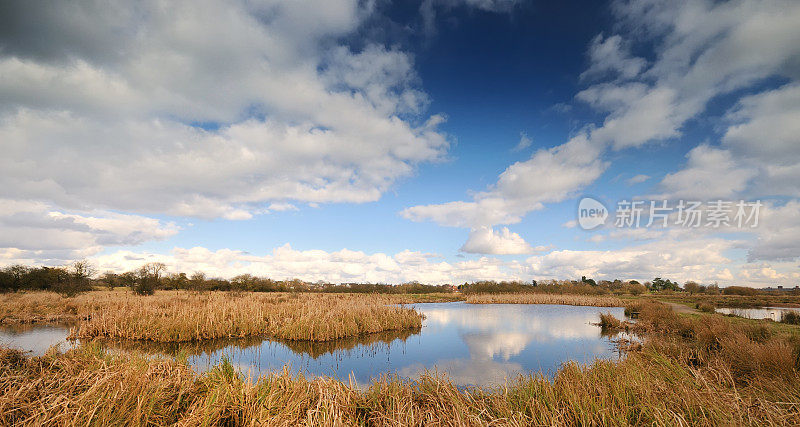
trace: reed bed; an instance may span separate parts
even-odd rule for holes
[[[53,351],[39,358],[28,359],[11,350],[0,350],[0,424],[5,425],[266,425],[372,425],[376,426],[471,425],[796,425],[800,411],[800,381],[789,360],[782,370],[753,372],[757,381],[741,382],[741,374],[723,353],[716,354],[714,349],[693,354],[700,359],[691,362],[667,349],[669,340],[659,339],[621,361],[597,361],[588,366],[566,363],[551,380],[538,375],[520,377],[495,389],[459,389],[441,375],[425,374],[415,381],[384,376],[364,389],[326,377],[308,378],[284,369],[251,382],[225,361],[209,372],[199,376],[179,361],[126,354],[110,355],[91,343],[61,355]],[[759,342],[745,337],[748,346],[769,346],[766,341]]]
[[[120,294],[109,292],[97,292],[90,295],[86,294],[71,298],[64,298],[53,292],[21,292],[0,294],[0,324],[19,324],[65,322],[77,321],[87,317],[94,308],[102,306],[109,299],[111,294]]]
[[[440,374],[425,374],[414,381],[385,376],[365,388],[324,377],[308,378],[285,369],[251,381],[225,361],[211,371],[199,376],[179,360],[126,353],[111,355],[92,342],[62,354],[52,351],[39,358],[26,358],[16,351],[0,349],[0,425],[356,425],[558,425],[793,425],[800,419],[800,340],[794,328],[790,334],[768,322],[735,322],[717,315],[679,316],[663,304],[638,302],[634,308],[641,316],[633,326],[646,335],[645,343],[621,361],[597,361],[585,367],[567,362],[551,380],[540,375],[521,376],[496,389],[459,389]],[[608,314],[605,321],[616,323]]]
[[[287,340],[326,341],[375,332],[421,328],[422,316],[413,309],[391,305],[391,298],[375,295],[268,293],[270,294],[161,292],[153,296],[144,297],[127,294],[120,294],[88,312],[88,319],[72,330],[71,338],[87,339],[100,338],[116,338],[165,342],[179,342],[258,335]]]
[[[619,298],[611,296],[578,295],[564,294],[514,293],[516,294],[486,294],[470,295],[466,297],[466,302],[472,304],[547,304],[604,307],[620,307],[625,305],[624,301]]]

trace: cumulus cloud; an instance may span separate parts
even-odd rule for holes
[[[511,232],[506,226],[497,231],[489,227],[483,227],[471,231],[467,242],[461,247],[461,251],[469,253],[492,254],[502,255],[521,254],[528,254],[535,251],[519,234]]]
[[[473,201],[458,201],[441,204],[416,206],[407,208],[401,212],[401,216],[414,221],[431,220],[445,226],[477,228],[500,224],[511,224],[519,222],[524,215],[531,211],[541,209],[545,203],[562,201],[593,181],[603,173],[607,164],[598,158],[598,148],[582,138],[576,137],[569,142],[554,148],[540,150],[533,154],[530,159],[512,164],[498,177],[498,181],[487,191],[476,193],[473,197]]]
[[[800,35],[797,23],[800,18],[800,5],[789,0],[721,2],[689,1],[676,5],[671,1],[617,1],[613,8],[618,19],[621,33],[606,37],[601,35],[594,39],[589,49],[591,64],[583,77],[610,75],[610,79],[593,85],[577,95],[578,99],[608,113],[601,126],[589,130],[590,139],[598,143],[610,144],[617,149],[640,146],[650,141],[679,137],[684,124],[702,112],[709,101],[715,97],[746,87],[770,76],[796,78],[800,73],[800,48],[795,41]],[[649,63],[628,53],[627,44],[639,40],[647,40],[656,46],[654,59]]]
[[[757,236],[757,241],[748,249],[748,261],[793,261],[800,258],[800,213],[800,200],[791,200],[781,206],[768,205],[760,211],[758,226],[753,230]]]
[[[120,250],[90,258],[101,270],[126,271],[137,268],[147,262],[165,262],[170,272],[204,271],[213,276],[228,278],[247,273],[279,279],[297,278],[308,281],[401,283],[414,280],[426,283],[460,283],[477,280],[512,280],[575,279],[584,275],[598,279],[624,279],[651,280],[655,277],[665,277],[681,282],[692,280],[708,283],[766,286],[778,283],[789,286],[798,276],[795,261],[767,261],[741,264],[723,253],[743,246],[744,242],[707,236],[678,235],[613,250],[560,250],[532,256],[521,262],[487,257],[453,262],[445,261],[439,255],[407,250],[392,255],[378,252],[372,254],[344,249],[331,252],[320,250],[296,250],[288,244],[274,249],[265,256],[228,249],[211,250],[202,247],[174,248],[170,254],[160,254],[143,251]],[[14,252],[0,250],[0,263],[8,264],[19,261]],[[768,278],[762,273],[772,270],[774,278]],[[763,270],[759,277],[754,266]]]
[[[730,123],[724,134],[720,148],[712,148],[706,145],[697,146],[687,156],[689,160],[685,168],[665,177],[661,184],[673,194],[706,197],[729,197],[742,194],[749,188],[749,193],[764,196],[784,196],[797,197],[800,193],[800,143],[800,85],[793,83],[778,88],[742,98],[733,109],[726,114],[726,119]]]
[[[587,126],[565,144],[535,153],[530,160],[509,166],[492,188],[475,194],[472,200],[406,208],[401,214],[414,221],[431,220],[443,225],[474,228],[519,222],[528,212],[542,208],[544,204],[563,200],[596,180],[605,168],[602,156],[607,148],[621,149],[640,146],[651,141],[679,137],[686,122],[702,113],[710,99],[748,86],[772,76],[793,77],[800,75],[800,46],[795,42],[799,37],[800,4],[781,0],[714,3],[697,0],[674,5],[670,2],[636,1],[614,3],[614,12],[619,20],[620,34],[598,35],[589,46],[590,65],[582,78],[600,80],[575,96],[606,115],[600,126]],[[756,173],[724,150],[703,145],[690,151],[686,169],[667,176],[660,185],[670,196],[701,197],[730,196],[743,190]],[[633,40],[646,40],[656,46],[652,62],[633,56],[629,48]],[[800,168],[775,164],[771,172],[787,180]],[[558,155],[568,151],[584,152],[575,159]]]
[[[318,1],[295,3],[204,0],[200,2],[91,3],[87,2],[53,3],[22,1],[4,2],[3,19],[14,20],[14,25],[0,25],[0,145],[5,153],[0,160],[0,198],[39,200],[72,209],[114,209],[134,212],[245,219],[272,202],[363,202],[377,200],[395,181],[412,173],[415,164],[440,159],[449,143],[437,129],[442,117],[423,114],[428,98],[419,88],[411,57],[403,52],[368,43],[356,51],[340,40],[356,31],[371,7],[352,0]]]
[[[133,246],[148,241],[164,239],[176,234],[179,230],[176,225],[145,217],[98,210],[87,213],[77,213],[60,210],[43,202],[20,201],[0,199],[0,254],[0,263],[8,264],[13,260],[18,262],[54,264],[62,264],[73,260],[95,255],[107,246]],[[10,261],[3,262],[3,258]]]
[[[795,82],[776,89],[743,98],[733,110],[728,113],[727,117],[731,124],[725,132],[722,144],[737,157],[760,169],[755,181],[756,191],[762,194],[800,196],[800,188],[797,184],[800,180],[800,84]]]
[[[485,257],[457,262],[445,262],[438,255],[406,250],[393,255],[378,253],[369,254],[346,249],[330,252],[319,250],[296,250],[288,244],[272,250],[270,254],[261,256],[230,249],[211,250],[202,247],[186,248],[176,248],[169,254],[161,254],[123,250],[92,258],[101,270],[124,271],[136,268],[147,262],[164,262],[172,272],[202,271],[212,276],[229,277],[246,273],[280,279],[298,278],[309,281],[349,282],[400,283],[416,280],[425,283],[460,283],[470,280],[484,280],[511,279],[515,277],[514,270],[516,264]]]
[[[737,246],[738,242],[716,238],[686,240],[664,239],[655,242],[625,247],[615,250],[598,250],[594,251],[566,250],[554,251],[544,255],[534,256],[527,259],[528,274],[556,279],[561,278],[574,278],[584,276],[610,280],[621,278],[644,280],[650,280],[654,277],[666,277],[683,282],[689,280],[708,282],[716,281],[729,283],[735,278],[726,264],[731,264],[732,260],[721,254],[725,251]]]
[[[713,198],[731,199],[743,191],[751,178],[755,177],[755,171],[740,164],[727,150],[719,149],[705,145],[699,145],[690,151],[687,155],[688,160],[685,169],[666,175],[659,185],[666,192],[660,197],[690,200],[705,200]]]

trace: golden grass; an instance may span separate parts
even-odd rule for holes
[[[392,330],[417,329],[421,327],[422,316],[412,309],[390,305],[391,299],[380,295],[261,293],[215,293],[161,292],[153,296],[145,297],[130,295],[119,296],[89,313],[90,319],[81,323],[71,334],[71,338],[117,338],[166,342],[177,342],[258,335],[287,340],[327,341],[363,334]]]
[[[466,297],[466,302],[472,304],[551,304],[564,305],[587,306],[610,307],[617,307],[624,306],[624,301],[619,298],[611,296],[602,296],[559,294],[519,293],[513,294],[488,294],[470,295]]]
[[[63,298],[53,293],[39,292],[0,295],[0,322],[5,323],[36,323],[56,321],[79,321],[70,338],[117,338],[166,342],[177,342],[258,335],[287,340],[325,341],[383,331],[417,329],[421,327],[422,315],[411,309],[394,305],[394,297],[371,294],[257,293],[226,293],[220,292],[196,293],[181,291],[160,291],[152,296],[138,296],[131,293],[118,291],[98,291],[71,298]]]
[[[92,343],[61,354],[50,352],[41,358],[23,358],[19,352],[0,349],[0,425],[266,425],[613,425],[796,425],[800,419],[800,340],[795,327],[788,332],[769,322],[736,322],[719,315],[679,316],[663,304],[638,302],[635,310],[641,314],[634,327],[647,335],[644,345],[621,361],[597,361],[587,367],[567,362],[551,380],[538,375],[521,377],[495,389],[459,389],[441,375],[424,375],[416,381],[384,376],[364,389],[329,378],[307,378],[284,369],[251,382],[226,361],[201,376],[176,359],[152,358],[129,353],[111,355]]]
[[[584,368],[571,362],[563,366],[552,381],[539,375],[521,377],[498,389],[458,389],[443,376],[425,374],[415,382],[386,376],[364,389],[329,378],[308,378],[285,369],[263,377],[254,383],[240,376],[232,365],[224,362],[206,374],[198,375],[179,361],[124,354],[110,355],[90,344],[63,354],[50,353],[40,358],[26,359],[14,351],[0,350],[0,424],[5,425],[210,425],[482,425],[761,425],[797,424],[800,407],[800,381],[795,370],[759,375],[759,381],[741,385],[724,357],[715,357],[691,364],[662,350],[663,342],[632,354],[622,362],[598,361]]]
[[[64,298],[53,292],[20,292],[18,293],[8,293],[0,294],[0,324],[9,324],[63,322],[76,321],[82,318],[86,318],[93,308],[104,304],[111,294],[118,294],[114,292],[100,292],[85,294],[72,298]]]

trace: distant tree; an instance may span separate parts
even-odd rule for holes
[[[58,293],[63,297],[70,298],[92,289],[91,281],[96,273],[96,267],[86,260],[80,260],[73,263],[66,269],[61,269],[53,268],[48,272],[51,277],[52,282],[50,289]]]
[[[136,279],[132,288],[133,292],[139,295],[151,295],[155,293],[156,288],[160,285],[161,275],[166,269],[165,263],[155,262],[144,264],[138,271]]]
[[[647,291],[649,289],[643,285],[636,281],[630,281],[623,286],[623,289],[629,293],[635,296],[639,295]]]
[[[675,291],[680,289],[677,283],[671,281],[667,279],[663,279],[657,276],[652,282],[649,288],[654,291],[659,291],[668,290]]]
[[[689,281],[684,284],[684,290],[690,293],[690,295],[694,295],[693,294],[702,292],[705,288],[693,281]]]
[[[581,281],[582,283],[591,285],[592,286],[597,286],[597,284],[594,279],[587,279],[586,276],[582,276]]]

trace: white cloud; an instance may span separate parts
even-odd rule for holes
[[[598,147],[594,146],[579,135],[567,143],[554,148],[540,150],[533,154],[530,159],[512,164],[499,176],[496,184],[486,191],[474,194],[472,202],[456,201],[443,204],[414,206],[405,209],[400,213],[403,217],[416,221],[431,220],[445,226],[476,228],[500,224],[510,224],[519,222],[524,215],[531,211],[541,209],[543,204],[562,201],[593,181],[602,174],[607,165],[598,158]]]
[[[773,286],[782,284],[788,287],[797,285],[800,280],[800,272],[797,271],[797,264],[776,263],[772,264],[763,262],[743,265],[739,271],[739,274],[742,279],[752,284],[757,284],[761,286]]]
[[[525,132],[520,132],[520,139],[518,143],[514,148],[513,150],[516,151],[520,151],[530,147],[533,141]]]
[[[519,234],[511,232],[506,226],[497,231],[489,227],[482,227],[470,231],[469,237],[466,243],[459,249],[464,252],[471,253],[504,255],[521,254],[528,254],[535,251]]]
[[[743,98],[735,109],[728,113],[727,117],[732,123],[725,133],[723,143],[736,157],[759,168],[759,175],[754,183],[758,194],[800,196],[800,188],[797,184],[800,180],[800,84],[795,82],[773,90]]]
[[[294,205],[290,203],[273,203],[269,205],[267,209],[271,211],[295,211],[299,209]]]
[[[705,200],[713,198],[731,199],[740,194],[755,175],[755,171],[742,165],[726,150],[711,147],[707,145],[699,145],[691,150],[687,155],[688,160],[685,168],[674,173],[666,175],[659,185],[666,192],[660,197],[689,200]]]
[[[592,62],[586,75],[594,75],[602,71],[614,71],[616,75],[638,79],[633,82],[615,81],[600,83],[580,93],[577,98],[610,113],[601,127],[590,130],[590,140],[599,143],[610,143],[617,149],[640,146],[650,141],[678,137],[685,122],[704,110],[706,104],[714,97],[740,89],[771,76],[795,78],[800,74],[800,46],[795,42],[800,36],[800,4],[790,0],[718,2],[700,0],[683,2],[678,5],[668,1],[640,0],[615,3],[614,10],[620,20],[619,27],[624,33],[604,38],[598,36],[590,47]],[[641,70],[644,60],[629,56],[624,48],[625,44],[634,40],[648,41],[656,46],[654,59],[648,68]]]
[[[800,200],[791,200],[781,206],[768,205],[761,209],[759,217],[758,226],[752,230],[757,236],[757,240],[754,245],[749,248],[748,255],[748,261],[766,260],[771,261],[793,261],[800,258]]]
[[[642,58],[632,57],[629,52],[627,46],[623,46],[624,41],[618,34],[606,38],[601,34],[593,39],[589,48],[589,55],[591,63],[590,67],[580,75],[581,79],[585,79],[610,73],[624,79],[629,79],[637,76],[643,70],[646,65],[646,61]]]
[[[199,2],[92,4],[17,2],[11,15],[32,17],[0,32],[0,146],[5,154],[0,159],[0,198],[40,200],[66,208],[123,210],[133,212],[246,219],[272,202],[300,201],[314,203],[375,201],[399,179],[410,175],[417,163],[440,159],[449,143],[436,129],[442,118],[421,113],[429,100],[419,89],[409,54],[368,43],[357,52],[336,41],[357,30],[371,8],[354,0],[315,1],[298,3],[203,0]]]
[[[680,281],[695,280],[705,282],[729,282],[735,279],[727,265],[733,262],[721,253],[736,246],[738,242],[722,239],[709,238],[686,240],[662,239],[656,242],[610,250],[585,251],[571,250],[554,251],[544,255],[530,257],[526,261],[528,275],[559,279],[585,276],[600,279],[613,280],[617,278],[627,279],[650,280],[655,277],[665,277]]]
[[[60,264],[98,254],[105,246],[133,246],[148,241],[165,239],[178,233],[178,227],[174,224],[140,216],[104,211],[83,212],[79,213],[59,210],[46,203],[0,199],[0,251],[4,254],[3,258],[24,261],[34,264]]]
[[[645,182],[651,178],[649,175],[639,174],[638,174],[626,180],[627,185],[633,185]]]
[[[437,32],[436,25],[437,16],[442,12],[447,12],[454,8],[463,7],[481,10],[486,12],[505,13],[512,11],[515,6],[524,0],[424,0],[420,5],[419,11],[422,19],[423,29],[428,36],[433,35]]]
[[[516,263],[505,263],[496,259],[483,257],[478,259],[450,263],[441,260],[439,256],[419,252],[405,251],[392,255],[381,253],[367,254],[363,252],[344,249],[333,252],[318,250],[296,250],[287,244],[273,250],[269,255],[259,256],[235,250],[225,249],[214,251],[201,247],[173,249],[172,253],[167,255],[123,250],[93,258],[101,270],[125,271],[137,268],[147,262],[164,262],[171,272],[203,271],[211,276],[228,277],[246,273],[280,279],[298,278],[309,281],[395,283],[399,283],[416,280],[425,283],[461,283],[465,281],[482,279],[487,280],[510,279],[515,277],[513,273]]]
[[[300,278],[307,281],[400,283],[415,280],[425,283],[460,283],[477,280],[577,279],[583,275],[597,279],[626,279],[651,280],[655,277],[664,277],[681,282],[692,280],[709,283],[767,286],[776,284],[793,285],[798,279],[796,262],[739,263],[724,255],[726,251],[742,247],[743,242],[705,236],[664,238],[658,241],[611,250],[560,250],[530,257],[523,262],[501,260],[489,257],[453,262],[443,261],[440,256],[407,250],[393,255],[378,253],[369,254],[345,249],[332,252],[317,250],[297,250],[288,245],[276,248],[266,255],[256,255],[230,249],[210,250],[202,247],[174,248],[169,255],[123,250],[90,258],[100,269],[120,272],[135,269],[147,262],[165,262],[170,272],[204,271],[211,276],[228,278],[246,273],[280,279]],[[25,260],[22,251],[0,250],[0,264],[9,264]]]

